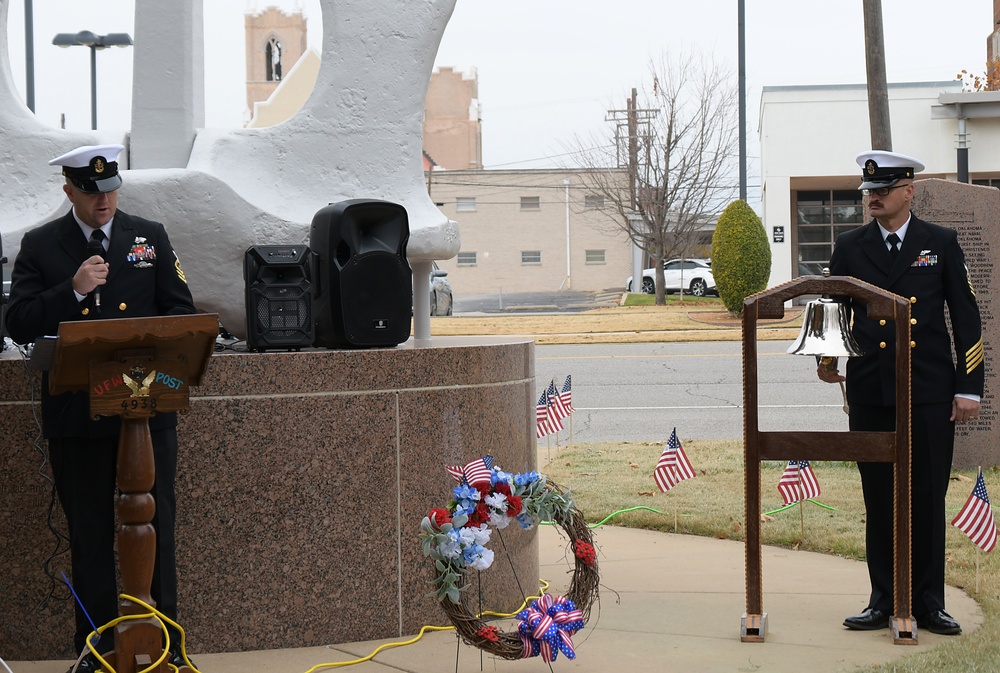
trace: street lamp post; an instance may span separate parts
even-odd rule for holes
[[[97,35],[90,31],[82,31],[74,34],[66,33],[59,33],[52,39],[52,44],[65,48],[73,46],[84,46],[90,49],[91,110],[92,131],[97,129],[96,51],[110,46],[127,47],[133,45],[132,38],[126,33],[110,33],[106,35]]]

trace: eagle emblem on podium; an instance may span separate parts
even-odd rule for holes
[[[143,368],[136,366],[131,371],[131,376],[123,373],[123,380],[132,392],[131,397],[135,398],[140,397],[149,397],[150,393],[149,389],[151,384],[154,380],[157,372],[154,370],[143,378],[144,372]],[[138,381],[141,377],[141,383]]]

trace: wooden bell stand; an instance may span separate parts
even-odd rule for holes
[[[156,477],[149,418],[156,413],[189,409],[189,387],[201,384],[218,335],[218,314],[193,315],[63,322],[59,327],[49,379],[50,394],[89,390],[91,416],[121,416],[122,424],[117,457],[118,517],[120,524],[117,540],[123,592],[155,607],[150,591],[156,553],[156,533],[151,523],[156,505],[150,492]],[[115,627],[115,650],[104,656],[118,673],[135,673],[148,667],[162,655],[162,631],[157,620],[148,618],[123,621]],[[146,614],[146,608],[123,598],[119,604],[120,615]],[[165,662],[155,669],[156,673],[169,673]],[[185,665],[180,672],[191,671]]]
[[[760,461],[812,460],[885,462],[894,464],[894,613],[890,620],[893,643],[913,645],[917,644],[917,625],[911,614],[910,424],[911,416],[911,349],[904,346],[910,343],[910,302],[906,299],[848,276],[804,276],[747,298],[744,302],[742,326],[743,346],[745,477],[746,574],[747,600],[741,626],[741,642],[765,642],[768,616],[762,608]],[[896,432],[760,432],[758,419],[758,383],[756,325],[758,319],[781,319],[784,315],[784,303],[794,297],[808,295],[850,296],[865,303],[870,319],[894,321],[896,328]]]

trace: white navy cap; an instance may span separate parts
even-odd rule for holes
[[[922,171],[925,167],[923,163],[917,159],[906,155],[882,150],[872,150],[858,154],[855,161],[863,168],[862,178],[863,182],[858,189],[874,189],[891,186],[900,180],[913,178],[915,173]]]
[[[63,175],[71,181],[79,190],[89,193],[101,193],[115,191],[123,184],[118,172],[118,158],[125,146],[118,144],[96,145],[79,147],[49,161],[49,165],[61,166]]]

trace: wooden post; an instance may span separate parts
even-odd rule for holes
[[[881,0],[863,0],[868,97],[872,149],[892,151],[892,143],[886,75]]]

